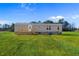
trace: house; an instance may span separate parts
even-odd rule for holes
[[[23,23],[16,23],[15,26],[14,32],[17,34],[61,34],[62,32],[62,24],[37,24]]]

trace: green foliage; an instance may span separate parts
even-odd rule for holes
[[[74,24],[70,24],[67,20],[66,22],[63,18],[61,19],[59,19],[58,23],[62,24],[62,30],[65,31],[75,31],[75,27]]]
[[[50,20],[47,20],[42,23],[49,24],[53,24],[54,22]]]
[[[8,30],[14,32],[14,23],[12,23],[11,27],[10,25],[10,30]]]
[[[75,56],[79,55],[79,33],[77,32],[63,32],[63,34],[61,35],[16,35],[15,33],[11,32],[0,32],[0,55],[3,56],[60,56],[58,55],[62,56],[60,55],[64,56],[62,55],[66,56],[64,55],[69,56],[75,55],[73,56]]]

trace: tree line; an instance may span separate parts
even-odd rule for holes
[[[40,21],[36,22],[34,21],[30,22],[36,24],[34,23],[38,24],[40,23],[49,24],[62,24],[62,30],[65,31],[74,31],[78,28],[75,27],[75,24],[72,24],[65,20],[64,19],[64,18],[60,19],[59,18],[58,22],[54,22],[50,20],[47,20],[43,22]]]
[[[0,24],[0,31],[9,31],[14,32],[14,23],[10,24],[12,25],[6,24]]]
[[[60,18],[58,22],[54,22],[50,20],[47,20],[43,22],[39,21],[38,22],[34,21],[33,21],[29,23],[38,24],[43,24],[41,23],[48,24],[62,24],[62,30],[65,31],[75,31],[76,29],[74,25],[75,24],[71,24],[67,21],[66,21],[62,18],[61,20]],[[0,24],[0,31],[10,31],[14,32],[14,27],[15,23],[10,24],[12,25],[6,24],[2,24],[4,25]]]

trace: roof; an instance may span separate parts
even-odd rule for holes
[[[63,25],[61,24],[51,23],[53,24],[46,23],[14,23],[17,24],[24,24],[29,25],[27,24],[36,25]]]

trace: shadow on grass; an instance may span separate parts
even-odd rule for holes
[[[63,32],[62,36],[79,36],[79,34],[64,34]]]

